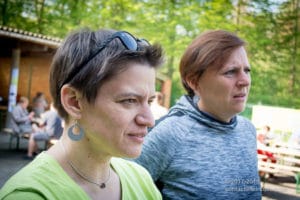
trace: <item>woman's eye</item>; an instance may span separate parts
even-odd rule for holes
[[[131,104],[136,103],[136,99],[125,99],[120,102],[125,103],[130,103]]]
[[[244,70],[246,71],[245,72],[249,74],[251,71],[251,70],[252,69],[248,68]]]
[[[154,100],[152,99],[148,101],[148,105],[151,105],[152,104]]]
[[[234,74],[236,70],[230,70],[224,73],[226,75],[230,75]]]

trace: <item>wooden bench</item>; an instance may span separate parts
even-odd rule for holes
[[[19,134],[15,132],[11,129],[9,128],[5,128],[1,131],[3,132],[10,135],[9,142],[9,149],[12,149],[12,145],[14,140],[16,140],[16,150],[19,150],[20,146],[20,140],[23,139],[29,140],[30,136],[31,133],[25,133]],[[44,149],[48,149],[50,147],[58,141],[57,139],[52,139],[45,141],[45,144]]]
[[[264,189],[264,184],[269,175],[283,174],[284,175],[292,176],[295,178],[296,182],[296,193],[300,193],[300,150],[293,149],[285,146],[276,146],[272,147],[267,147],[261,148],[260,146],[260,150],[267,151],[273,154],[276,159],[275,163],[271,162],[271,161],[266,155],[258,154],[258,166],[259,172],[263,172],[263,187]]]
[[[12,147],[13,140],[16,140],[16,148],[18,151],[20,144],[20,140],[22,139],[26,139],[28,140],[30,136],[30,133],[22,133],[20,134],[13,131],[12,129],[8,128],[4,128],[2,131],[5,133],[10,135],[9,144],[9,149],[13,148]]]
[[[30,134],[32,133],[20,133],[14,132],[12,128],[5,128],[1,130],[3,132],[10,135],[9,144],[9,149],[13,148],[12,147],[12,145],[14,138],[16,141],[16,149],[18,150],[20,146],[20,140],[23,139],[27,139],[27,141],[30,137]],[[47,149],[55,143],[56,139],[52,139],[45,141],[44,149]],[[13,120],[12,115],[9,111],[7,114],[7,122],[6,127],[9,127],[9,123],[7,123],[11,120]],[[39,125],[43,123],[44,122],[40,120],[42,119],[36,118],[34,118],[32,122],[36,124],[37,125]]]

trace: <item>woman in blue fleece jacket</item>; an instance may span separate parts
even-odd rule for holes
[[[182,82],[188,94],[181,97],[177,104],[171,108],[167,116],[162,119],[152,130],[146,138],[141,156],[135,161],[148,169],[154,179],[160,186],[164,199],[206,199],[221,200],[228,199],[232,200],[239,199],[261,199],[260,179],[258,175],[256,145],[256,129],[248,119],[238,115],[245,107],[251,84],[250,67],[245,49],[245,42],[234,34],[226,31],[217,30],[204,33],[198,37],[189,45],[180,61],[180,70]]]

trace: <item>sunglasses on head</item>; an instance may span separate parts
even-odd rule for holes
[[[142,44],[139,46],[148,46],[150,45],[148,41],[144,39],[140,39],[136,38],[128,32],[124,31],[119,31],[117,32],[116,32],[110,37],[101,44],[99,46],[90,56],[77,67],[73,69],[67,78],[66,78],[61,87],[65,84],[71,81],[72,79],[83,67],[85,65],[91,60],[98,54],[113,40],[117,38],[118,38],[127,50],[136,51],[140,50],[139,47],[138,43]]]

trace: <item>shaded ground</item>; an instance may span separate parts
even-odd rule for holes
[[[288,176],[277,176],[273,178],[270,178],[265,182],[264,187],[263,196],[262,200],[299,200],[300,198],[300,193],[296,193],[296,182],[294,177]]]
[[[20,145],[20,150],[13,149],[9,149],[9,136],[6,134],[0,132],[0,188],[1,188],[7,179],[24,166],[30,162],[31,161],[23,159],[23,156],[26,155],[27,141],[26,139],[21,140]],[[14,142],[11,148],[15,148],[15,140]]]
[[[0,132],[0,189],[8,178],[12,176],[15,173],[21,168],[30,162],[30,161],[23,159],[23,156],[26,155],[27,140],[23,139],[20,144],[20,150],[13,149],[9,149],[9,136],[5,134]],[[296,192],[296,186],[294,177],[280,176],[276,176],[276,177],[268,179],[263,186],[264,186],[263,196],[262,200],[300,200],[300,192],[298,195]],[[39,145],[43,148],[43,143]],[[12,147],[15,147],[15,142]]]

